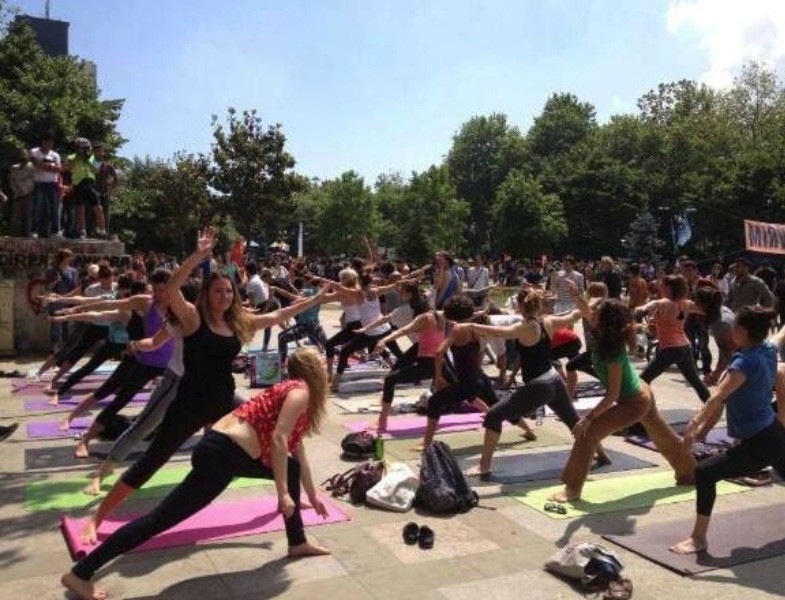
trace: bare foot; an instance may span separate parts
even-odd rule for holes
[[[537,436],[533,431],[529,430],[524,430],[523,434],[522,432],[522,437],[527,441],[535,441],[537,440]]]
[[[48,402],[49,405],[54,406],[58,406],[59,402],[59,396],[56,390],[51,394],[51,398]]]
[[[289,547],[288,554],[289,558],[295,558],[313,556],[317,556],[330,555],[331,553],[328,549],[308,542],[295,546]]]
[[[74,455],[77,458],[89,458],[89,451],[87,443],[83,441],[79,441],[75,450]]]
[[[612,461],[607,454],[598,454],[595,458],[595,462],[597,466],[604,466],[611,465]]]
[[[94,545],[98,543],[97,527],[95,522],[93,518],[89,518],[83,528],[80,534],[80,541],[84,544],[90,545]]]
[[[84,493],[92,496],[96,496],[100,495],[101,491],[101,477],[93,477],[87,485],[83,489]]]
[[[464,476],[471,478],[473,477],[477,477],[484,481],[490,480],[491,472],[486,470],[481,469],[480,465],[476,465],[467,469],[463,472]]]
[[[61,577],[61,582],[64,587],[72,593],[76,595],[80,600],[105,600],[109,598],[108,594],[105,591],[96,589],[91,581],[84,581],[69,571]]]
[[[708,547],[707,540],[690,537],[669,548],[670,551],[676,554],[683,555],[694,554],[705,551]]]
[[[65,432],[69,431],[71,428],[71,418],[67,418],[63,420],[59,426],[58,430]]]
[[[548,500],[552,502],[563,503],[572,502],[580,499],[580,493],[572,491],[566,488],[565,489],[549,497]]]
[[[49,395],[55,395],[58,393],[58,389],[51,386],[48,386],[43,390],[44,394]]]

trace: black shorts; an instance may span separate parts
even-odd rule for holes
[[[564,358],[571,359],[580,354],[582,344],[580,339],[574,339],[567,344],[563,344],[551,350],[551,360],[556,361]]]
[[[100,205],[100,198],[94,187],[94,183],[90,180],[84,180],[74,187],[73,193],[77,206],[89,206],[94,207]]]

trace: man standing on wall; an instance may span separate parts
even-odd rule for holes
[[[109,233],[110,227],[109,207],[110,201],[110,197],[117,186],[119,181],[116,169],[106,158],[106,152],[102,142],[94,142],[93,147],[95,166],[97,170],[96,175],[96,189],[103,214],[105,231]]]
[[[60,200],[57,185],[61,169],[61,159],[59,154],[53,150],[54,142],[52,136],[46,136],[41,141],[40,146],[32,149],[30,155],[35,168],[34,179],[34,210],[33,225],[31,234],[34,238],[47,236],[47,224],[49,225],[51,236],[62,237],[60,230]]]

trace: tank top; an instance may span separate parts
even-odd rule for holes
[[[664,314],[663,310],[658,310],[654,318],[655,327],[660,348],[673,348],[686,346],[690,344],[684,332],[684,324],[686,315],[683,309],[685,304],[681,302],[668,301],[677,308],[676,314]],[[672,313],[669,309],[668,313]]]
[[[622,369],[622,378],[619,395],[619,401],[636,397],[641,388],[641,381],[637,372],[632,364],[626,351],[623,351],[614,361],[600,360],[595,350],[591,350],[591,358],[593,367],[601,383],[607,388],[608,382],[608,367],[610,362],[616,362],[620,364]]]
[[[363,326],[366,326],[382,316],[380,303],[378,296],[372,299],[365,299],[363,303],[359,305],[360,320]],[[366,331],[366,335],[382,335],[390,330],[389,324],[385,323],[377,327]]]
[[[429,320],[429,326],[418,332],[418,357],[425,358],[434,358],[445,337],[443,328],[439,327],[438,319],[435,314],[431,314]]]
[[[355,322],[360,322],[360,305],[354,304],[341,304],[344,312],[344,320],[346,325]]]
[[[139,353],[137,360],[142,364],[149,366],[162,368],[166,367],[171,358],[173,349],[173,343],[171,339],[157,349],[147,352],[143,352]],[[164,324],[165,320],[153,302],[151,302],[143,320],[145,337],[153,337],[159,331]]]
[[[200,327],[192,334],[183,338],[183,351],[184,371],[177,396],[186,399],[189,403],[208,404],[212,407],[211,414],[220,416],[230,411],[235,388],[235,382],[231,369],[233,360],[241,350],[241,344],[236,335],[228,336],[218,335],[211,330],[206,319],[202,315]]]
[[[456,374],[460,381],[465,381],[473,379],[480,373],[480,345],[479,341],[472,339],[469,344],[462,346],[451,345],[451,351]]]
[[[234,410],[233,414],[247,423],[254,429],[261,449],[259,460],[267,466],[272,466],[272,450],[273,436],[283,404],[289,392],[294,389],[307,389],[305,382],[298,380],[290,380],[276,384],[250,399]],[[307,412],[304,412],[298,419],[287,441],[287,449],[290,454],[294,452],[301,442],[308,429],[309,423]]]
[[[126,324],[120,321],[113,321],[109,324],[108,333],[108,339],[109,343],[119,345],[125,345],[130,341],[130,337],[126,328]]]
[[[541,320],[532,318],[530,320],[537,322],[541,330],[541,335],[538,341],[532,346],[525,346],[516,339],[516,345],[520,360],[522,380],[526,383],[544,374],[552,369],[550,339],[547,331]]]
[[[127,331],[129,336],[129,340],[139,340],[145,338],[143,321],[142,317],[134,311],[132,311],[131,318],[126,326]]]

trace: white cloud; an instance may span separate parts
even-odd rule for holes
[[[785,0],[670,0],[666,15],[668,31],[673,34],[687,31],[698,36],[700,47],[708,53],[709,67],[701,79],[711,86],[724,87],[730,85],[740,66],[752,59],[772,67],[785,62]]]

